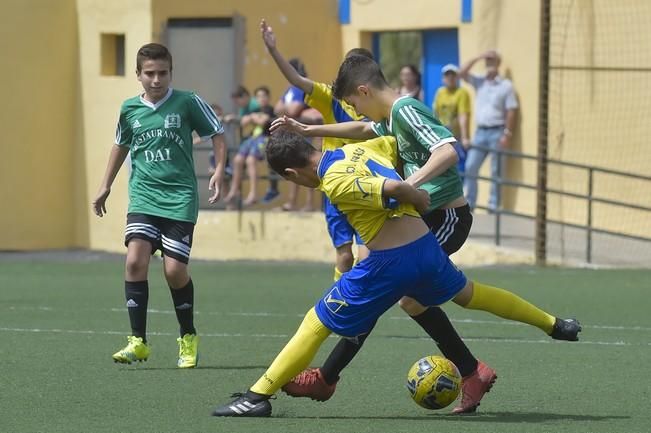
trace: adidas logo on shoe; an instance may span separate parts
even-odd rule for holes
[[[178,310],[186,310],[192,308],[192,304],[186,303],[184,303],[182,304],[174,307]]]
[[[127,308],[134,308],[139,306],[133,299],[129,299],[126,304]]]

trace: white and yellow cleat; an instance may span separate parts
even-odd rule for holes
[[[150,353],[150,347],[144,342],[142,338],[134,336],[128,336],[128,342],[127,346],[112,355],[114,362],[130,364],[133,362],[147,361]]]
[[[177,342],[179,343],[179,357],[176,365],[180,368],[193,368],[197,366],[198,360],[198,347],[199,337],[196,335],[190,334],[186,334],[181,338],[177,338]]]

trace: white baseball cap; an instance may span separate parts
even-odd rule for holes
[[[448,73],[449,72],[453,72],[458,75],[459,69],[456,65],[449,63],[451,64],[446,64],[446,65],[442,67],[441,73],[444,74]]]

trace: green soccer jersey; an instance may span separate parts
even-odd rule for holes
[[[141,96],[128,99],[122,104],[116,134],[115,144],[129,147],[131,160],[131,172],[129,180],[129,213],[140,213],[195,223],[198,215],[198,191],[192,151],[192,131],[196,131],[199,136],[208,137],[223,133],[223,128],[210,106],[197,95],[191,92],[170,89],[165,97],[155,104],[146,100]]]
[[[396,137],[400,157],[404,163],[404,173],[407,178],[422,167],[428,160],[433,150],[446,143],[453,143],[457,141],[450,131],[445,128],[432,114],[430,110],[421,102],[411,97],[403,96],[395,101],[392,107],[390,117],[378,123],[372,123],[373,130],[379,137],[388,135]],[[418,187],[425,190],[430,194],[431,202],[429,211],[436,209],[463,195],[463,186],[455,164],[440,175]]]

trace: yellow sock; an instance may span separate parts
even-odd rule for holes
[[[272,395],[299,373],[309,365],[324,340],[330,335],[331,331],[323,325],[316,314],[314,307],[308,311],[296,333],[283,349],[277,356],[271,365],[259,380],[251,387],[251,391],[265,395]]]
[[[336,282],[340,279],[343,274],[335,265],[334,272],[334,281]]]
[[[550,335],[556,318],[512,293],[502,289],[482,284],[477,282],[473,282],[473,296],[465,308],[489,312],[503,318],[529,324],[538,328]]]

